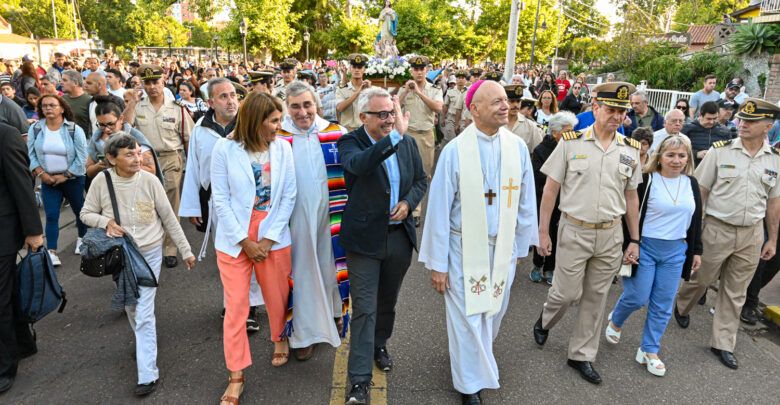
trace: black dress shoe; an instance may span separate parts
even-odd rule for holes
[[[145,384],[137,384],[134,391],[134,395],[140,397],[145,396],[150,394],[156,390],[157,382],[160,380],[155,380]]]
[[[732,369],[737,369],[738,365],[736,357],[732,353],[727,351],[714,348],[711,347],[711,351],[718,356],[721,362],[726,366]]]
[[[674,311],[674,315],[675,319],[679,326],[683,328],[687,328],[689,325],[690,317],[691,316],[687,315],[684,316],[680,314],[676,305],[675,306]]]
[[[592,366],[591,362],[587,361],[579,361],[568,359],[567,364],[571,367],[579,371],[582,378],[591,383],[596,384],[601,384],[601,379],[599,375]]]
[[[745,323],[751,325],[756,325],[758,318],[755,308],[747,306],[743,306],[740,316],[740,320]]]
[[[165,256],[164,259],[165,264],[167,268],[172,268],[176,267],[178,263],[177,261],[177,257],[175,256]]]
[[[461,394],[462,401],[462,405],[480,405],[482,404],[481,397],[481,391],[476,392],[478,393],[470,394]]]
[[[542,313],[540,316],[533,328],[533,333],[535,341],[538,345],[544,345],[548,337],[549,331],[542,328]]]
[[[374,349],[374,359],[376,364],[379,369],[388,372],[392,370],[393,363],[391,358],[385,346],[381,346]]]
[[[704,293],[702,296],[698,301],[699,306],[700,305],[704,305],[706,304],[707,296],[706,289]]]
[[[417,217],[414,217],[414,224],[416,228],[419,228],[421,221],[420,217],[419,216],[415,216]]]
[[[10,377],[4,376],[6,377],[0,377],[0,393],[7,391],[11,388],[14,382],[14,377]]]

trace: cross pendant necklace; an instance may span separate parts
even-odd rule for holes
[[[488,200],[488,205],[492,205],[492,201],[494,197],[497,197],[497,194],[493,192],[491,184],[489,177],[486,173],[484,167],[481,167],[483,174],[483,179],[487,184],[488,188],[488,192],[483,194]],[[491,162],[493,162],[495,167],[495,149],[494,151],[495,139],[491,144],[491,150],[492,154],[491,158]]]

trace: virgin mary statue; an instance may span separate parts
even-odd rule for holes
[[[397,34],[397,28],[398,18],[396,13],[391,7],[390,0],[385,0],[385,4],[379,16],[380,31],[376,38],[374,45],[375,55],[380,58],[385,58],[398,56],[399,53],[396,46],[395,37]]]

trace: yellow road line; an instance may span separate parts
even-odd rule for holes
[[[347,386],[347,382],[348,376],[347,371],[349,348],[350,333],[348,332],[346,337],[342,341],[336,352],[334,363],[331,386],[330,405],[344,405]],[[387,383],[386,372],[379,370],[374,364],[373,375],[373,381],[374,385],[370,387],[370,398],[369,403],[372,405],[387,405]]]

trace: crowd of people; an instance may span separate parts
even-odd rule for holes
[[[275,64],[200,63],[190,58],[140,56],[127,65],[108,54],[79,61],[58,53],[47,70],[26,56],[18,70],[14,60],[0,64],[0,162],[0,222],[11,230],[0,238],[0,393],[12,387],[19,357],[35,354],[35,344],[24,336],[30,329],[13,318],[13,269],[19,247],[46,248],[55,266],[60,266],[59,217],[64,202],[75,214],[78,233],[75,254],[81,254],[87,228],[103,229],[108,239],[131,235],[156,279],[162,267],[176,268],[179,256],[191,269],[213,243],[223,291],[223,347],[229,382],[220,404],[237,404],[246,382],[244,370],[252,364],[248,333],[259,330],[258,307],[265,304],[274,349],[270,364],[280,368],[293,356],[300,361],[309,360],[318,344],[338,345],[351,330],[346,404],[366,404],[374,366],[387,373],[394,367],[388,348],[399,291],[416,249],[435,290],[444,295],[453,385],[465,404],[480,404],[482,390],[500,388],[493,349],[521,258],[534,254],[529,279],[551,285],[532,335],[543,346],[553,328],[572,304],[578,302],[576,323],[569,343],[568,364],[590,383],[602,382],[593,365],[598,351],[608,288],[621,275],[623,292],[607,319],[604,340],[618,345],[625,320],[644,305],[649,308],[636,360],[655,376],[663,376],[667,368],[659,356],[660,342],[672,315],[683,329],[689,326],[693,304],[706,298],[706,288],[720,278],[712,330],[711,350],[729,368],[739,367],[734,352],[738,322],[757,323],[758,292],[779,269],[775,254],[780,218],[779,151],[780,106],[745,94],[742,79],[734,78],[719,95],[715,76],[706,76],[702,89],[664,113],[650,105],[646,91],[610,76],[604,83],[588,84],[584,73],[572,79],[567,72],[518,64],[509,76],[497,66],[435,66],[423,55],[410,57],[411,79],[386,91],[364,77],[369,56],[355,53],[336,65],[287,59]],[[136,303],[123,306],[135,336],[138,379],[133,393],[142,397],[156,390],[159,380],[154,300],[157,287],[140,286]],[[200,249],[191,248],[178,218],[182,217],[206,236]],[[45,210],[45,228],[39,223],[36,196]],[[425,220],[421,207],[427,193]]]

